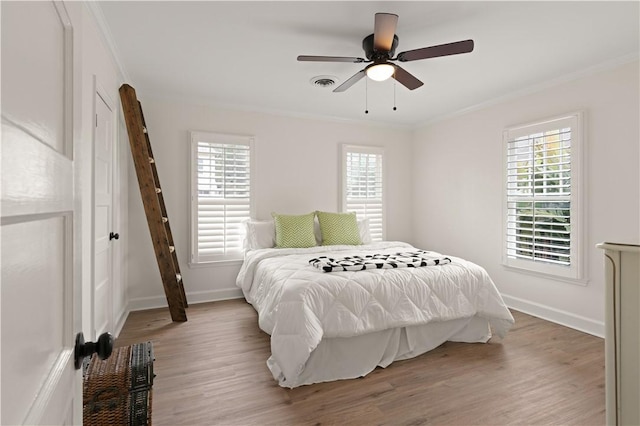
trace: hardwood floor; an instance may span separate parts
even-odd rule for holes
[[[158,425],[231,425],[268,424],[412,425],[433,424],[476,425],[514,424],[557,425],[603,425],[605,421],[604,368],[604,340],[514,311],[516,324],[504,340],[493,339],[487,344],[446,343],[438,348],[414,359],[396,362],[385,369],[379,368],[364,378],[285,389],[278,386],[265,363],[270,354],[269,336],[258,329],[256,312],[243,299],[192,305],[187,311],[188,323],[171,323],[168,308],[131,313],[115,345],[120,346],[151,340],[154,344],[156,377],[153,389],[153,424]]]

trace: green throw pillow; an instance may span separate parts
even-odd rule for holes
[[[304,215],[292,216],[294,215],[283,215],[272,213],[275,225],[276,243],[276,248],[304,248],[316,246],[316,241],[314,233],[314,221],[315,213],[311,213]]]
[[[331,213],[318,211],[317,214],[322,236],[322,245],[358,245],[362,244],[356,217],[356,213]]]

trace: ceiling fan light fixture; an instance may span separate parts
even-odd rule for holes
[[[369,78],[375,81],[384,81],[391,77],[394,73],[395,69],[393,65],[386,63],[376,64],[371,66],[366,69],[366,73]]]

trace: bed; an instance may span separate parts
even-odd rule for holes
[[[489,341],[493,334],[503,338],[515,321],[488,274],[482,267],[463,259],[434,252],[423,252],[425,259],[440,260],[423,267],[394,267],[326,272],[312,263],[319,258],[341,260],[347,258],[416,252],[416,248],[407,243],[386,241],[356,245],[319,245],[302,248],[255,248],[247,251],[236,281],[247,301],[257,310],[260,328],[271,336],[271,355],[267,362],[268,368],[281,386],[291,388],[308,384],[366,376],[378,366],[385,367],[394,361],[412,358],[433,349],[447,341],[476,343]]]

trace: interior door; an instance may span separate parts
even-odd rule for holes
[[[94,215],[94,281],[93,300],[94,323],[95,337],[105,332],[113,332],[114,327],[113,308],[113,265],[112,244],[117,241],[116,236],[117,232],[113,230],[113,144],[113,113],[111,103],[101,90],[95,90],[95,106],[96,116],[94,136],[94,192],[95,196]]]
[[[82,399],[81,372],[74,369],[74,331],[81,328],[81,291],[78,287],[81,270],[78,257],[74,257],[79,231],[74,193],[72,78],[72,27],[63,3],[46,1],[34,2],[4,2],[0,3],[2,52],[1,73],[2,98],[1,221],[1,383],[0,420],[2,424],[71,424],[78,414]]]

